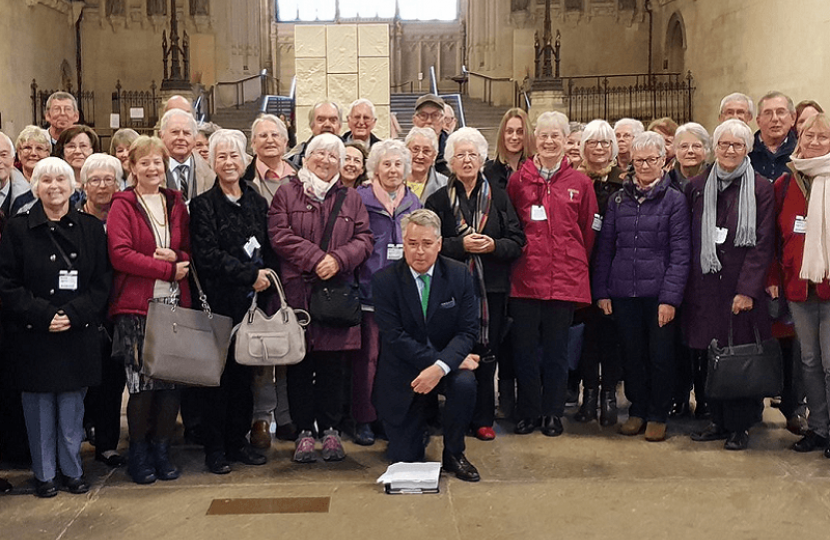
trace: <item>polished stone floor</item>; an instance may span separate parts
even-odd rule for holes
[[[347,459],[341,463],[292,464],[292,443],[277,442],[268,453],[269,464],[259,467],[237,465],[229,476],[214,476],[204,469],[202,452],[196,446],[175,446],[172,457],[184,469],[180,480],[148,486],[133,485],[124,470],[110,470],[94,460],[92,448],[84,444],[85,471],[94,488],[83,497],[62,492],[55,498],[41,501],[33,496],[28,471],[2,471],[17,487],[11,495],[0,495],[0,539],[218,539],[227,540],[288,538],[297,539],[548,539],[634,538],[639,539],[783,539],[809,532],[813,538],[828,538],[830,527],[830,461],[819,452],[799,455],[788,448],[797,438],[786,431],[779,411],[767,408],[763,423],[752,430],[749,451],[724,452],[721,442],[692,443],[686,434],[703,426],[692,419],[670,423],[668,441],[650,444],[640,437],[627,438],[608,428],[566,422],[566,434],[554,440],[537,433],[523,437],[507,433],[509,425],[498,425],[498,439],[488,443],[469,438],[467,456],[481,471],[482,481],[472,485],[444,475],[438,495],[385,495],[374,481],[386,468],[382,453],[385,442],[366,449],[346,441]],[[237,499],[325,497],[321,512],[208,515],[211,505],[231,501],[238,512],[271,506]],[[440,441],[434,437],[427,457],[440,458]]]

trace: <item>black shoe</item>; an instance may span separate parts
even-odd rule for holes
[[[561,418],[557,416],[544,416],[542,419],[541,430],[544,435],[550,437],[555,437],[561,435],[564,431]]]
[[[155,467],[156,478],[160,480],[174,480],[180,477],[180,470],[170,462],[169,455],[170,444],[169,439],[151,442],[152,462]]]
[[[442,466],[443,470],[449,473],[453,473],[461,480],[471,482],[477,482],[481,479],[477,470],[466,458],[463,453],[453,455],[445,452],[443,455]]]
[[[4,478],[0,478],[0,493],[6,493],[10,492],[13,488],[12,484],[5,479]]]
[[[70,493],[75,494],[83,494],[89,492],[90,486],[82,476],[76,478],[64,477],[64,485]]]
[[[744,450],[748,447],[749,435],[747,431],[730,432],[724,445],[724,449],[736,451]]]
[[[139,442],[130,442],[129,450],[128,471],[130,476],[135,483],[140,484],[150,484],[156,482],[155,468],[151,461],[149,453],[149,444],[144,441]]]
[[[583,399],[580,408],[574,416],[574,420],[581,423],[587,423],[597,419],[598,414],[597,413],[599,406],[599,388],[585,388],[583,392]]]
[[[600,409],[600,425],[607,427],[615,425],[618,419],[618,415],[616,391],[616,386],[609,389],[603,388],[601,392]]]
[[[375,436],[370,423],[357,423],[353,439],[356,444],[363,446],[372,446],[375,442]]]
[[[232,462],[240,462],[249,465],[264,465],[267,461],[265,456],[257,452],[251,447],[247,445],[228,452],[227,450],[226,455],[227,459]]]
[[[730,434],[714,423],[711,423],[704,431],[692,433],[690,437],[692,441],[701,442],[706,442],[718,440],[724,440],[728,438]]]
[[[35,479],[36,490],[35,491],[35,495],[40,498],[49,498],[57,496],[58,491],[54,481],[51,480],[43,482]]]
[[[828,447],[824,449],[824,457],[830,459],[830,445],[828,445]]]
[[[579,403],[579,393],[578,388],[574,389],[569,388],[566,393],[566,400],[565,407],[568,408],[577,406]]]
[[[96,451],[95,456],[95,460],[102,462],[107,466],[111,468],[118,468],[122,467],[127,464],[127,459],[123,456],[116,452],[106,457],[103,454]]]
[[[91,424],[88,424],[84,426],[85,433],[84,440],[93,446],[96,446],[96,431],[95,426]]]
[[[819,435],[810,429],[801,439],[792,445],[792,449],[797,452],[805,453],[817,450],[822,450],[826,448],[830,442],[830,439]]]
[[[231,472],[231,467],[224,455],[221,451],[216,451],[208,454],[205,459],[205,463],[209,471],[214,474],[221,475],[227,474]]]
[[[669,413],[669,417],[678,418],[687,417],[691,415],[691,411],[690,406],[688,400],[681,400],[673,402],[673,403]]]
[[[537,419],[530,418],[526,418],[518,421],[514,428],[514,433],[522,435],[529,434],[533,432],[535,428],[539,423]]]
[[[695,418],[699,420],[708,420],[712,418],[711,412],[708,406],[705,401],[698,401],[696,404],[694,414]]]
[[[282,425],[278,425],[276,429],[275,436],[278,440],[289,441],[293,442],[297,439],[298,433],[296,428],[293,423]]]

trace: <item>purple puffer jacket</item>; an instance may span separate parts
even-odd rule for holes
[[[660,303],[678,307],[682,302],[690,264],[690,215],[685,197],[676,190],[670,188],[669,177],[665,177],[645,195],[645,200],[641,203],[637,201],[633,180],[626,180],[622,189],[611,196],[598,241],[592,286],[594,299],[629,298],[635,297],[658,298]]]
[[[378,271],[388,265],[387,250],[389,244],[403,244],[401,221],[404,216],[422,207],[420,200],[409,188],[405,188],[405,193],[401,202],[396,208],[394,217],[390,215],[376,197],[371,184],[357,187],[357,192],[360,196],[368,212],[369,218],[369,226],[372,232],[374,240],[374,248],[371,255],[361,267],[360,274],[360,292],[361,304],[365,306],[373,306],[371,283],[373,275]]]

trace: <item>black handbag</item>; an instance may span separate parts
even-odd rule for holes
[[[777,339],[771,338],[762,342],[757,326],[753,325],[755,337],[755,343],[733,346],[733,330],[732,317],[730,317],[728,341],[727,347],[720,347],[714,338],[708,347],[708,367],[705,392],[708,399],[723,400],[742,398],[775,396],[781,392],[783,385],[783,367],[781,350]]]
[[[362,316],[359,294],[359,279],[357,269],[354,271],[353,282],[349,282],[347,278],[340,273],[328,280],[314,279],[309,304],[309,313],[313,322],[323,326],[343,328],[353,327],[361,324]],[[347,195],[347,189],[341,189],[338,194],[326,225],[320,247],[326,253],[331,237],[337,216]]]

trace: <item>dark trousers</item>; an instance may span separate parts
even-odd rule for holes
[[[364,311],[361,323],[361,349],[347,353],[351,361],[352,372],[351,383],[351,413],[355,423],[371,423],[378,419],[371,399],[380,348],[379,330],[375,320],[374,312]]]
[[[314,351],[308,352],[302,362],[288,367],[287,376],[289,407],[292,418],[299,431],[313,431],[315,419],[321,431],[337,427],[342,419],[345,394],[346,359],[344,353],[339,351]]]
[[[517,401],[518,417],[524,419],[537,418],[541,416],[554,416],[561,417],[564,413],[568,375],[568,348],[569,330],[573,317],[574,308],[573,303],[555,300],[538,300],[519,298],[513,298],[510,302],[510,311],[513,318],[512,336],[515,372],[518,385],[518,397]],[[540,356],[539,349],[540,344],[542,350]]]
[[[497,364],[494,360],[489,362],[480,363],[478,368],[474,371],[477,385],[475,408],[471,424],[474,429],[481,427],[492,427],[495,419],[495,400],[494,377]],[[487,295],[490,318],[488,332],[490,343],[485,351],[480,346],[476,353],[486,356],[500,356],[500,338],[506,319],[506,293],[491,293]]]
[[[806,416],[806,388],[802,372],[801,359],[801,348],[797,337],[788,337],[786,338],[779,338],[782,354],[784,372],[780,411],[788,419],[797,415]]]
[[[716,400],[707,398],[706,402],[712,414],[712,422],[728,432],[748,431],[756,423],[760,421],[763,411],[763,398],[745,398],[725,400]],[[700,357],[703,361],[707,361],[707,351],[692,349],[692,354]]]
[[[661,328],[658,323],[659,300],[655,298],[613,298],[612,302],[615,321],[617,325],[623,349],[625,390],[626,397],[631,403],[628,416],[641,418],[650,421],[666,423],[674,391],[675,365],[674,345],[676,319]]]
[[[585,324],[582,353],[578,370],[585,388],[597,390],[600,386],[600,372],[602,377],[602,388],[609,390],[615,389],[617,382],[621,379],[622,363],[620,355],[620,346],[616,327],[612,317],[605,315],[595,304],[578,311],[575,315],[576,320]]]
[[[252,390],[253,368],[236,363],[233,356],[233,344],[232,342],[227,362],[218,387],[210,387],[198,388],[199,400],[203,407],[201,415],[205,438],[205,451],[207,455],[218,452],[234,451],[245,446],[247,442],[246,437],[251,425],[253,410],[253,394]]]
[[[105,354],[102,359],[102,380],[100,385],[88,389],[85,400],[85,424],[90,423],[95,429],[95,447],[98,454],[117,449],[120,436],[122,398],[125,385],[126,375],[123,365],[111,359],[110,354]],[[109,347],[111,353],[111,343]]]
[[[424,461],[426,424],[426,405],[439,393],[446,397],[443,415],[443,430],[444,452],[456,456],[465,450],[465,434],[473,413],[476,391],[476,379],[472,372],[465,370],[459,370],[448,373],[439,383],[435,390],[429,394],[415,394],[409,409],[402,423],[397,425],[384,421],[383,425],[388,438],[387,455],[390,462],[415,462]]]
[[[23,411],[21,391],[16,388],[11,371],[10,360],[4,358],[0,363],[0,459],[27,467],[31,460]]]

